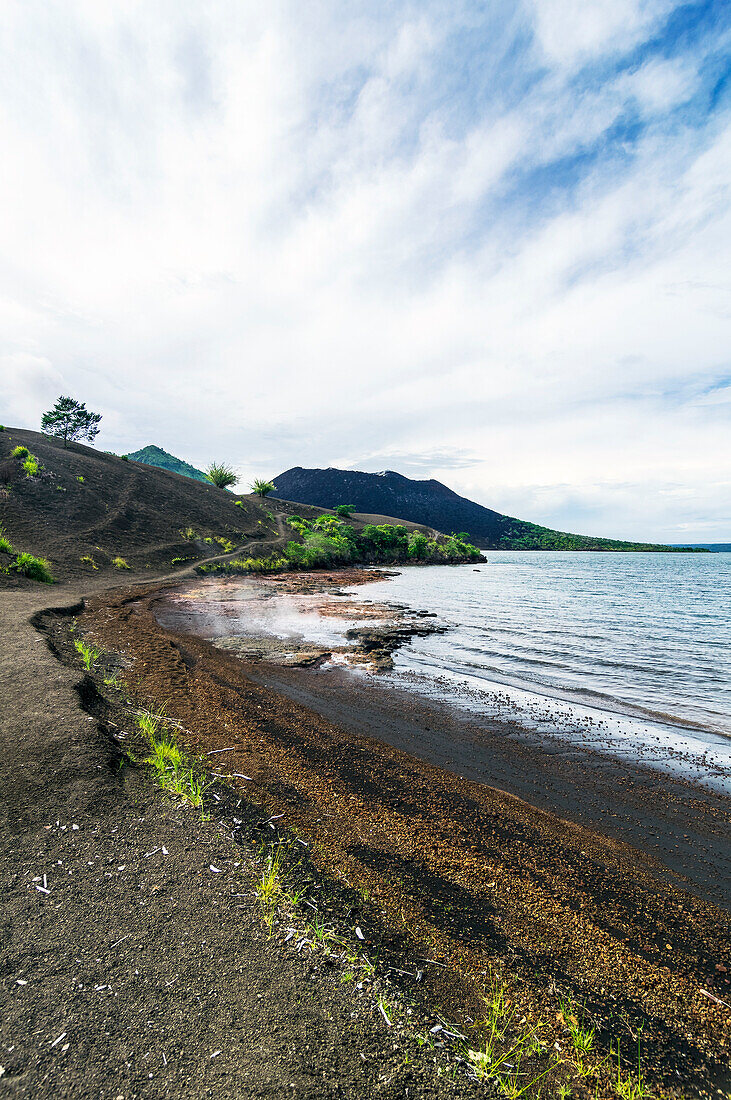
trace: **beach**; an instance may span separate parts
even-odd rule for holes
[[[647,1066],[672,1086],[670,1067],[682,1064],[684,1088],[720,1087],[727,1079],[729,974],[727,867],[723,838],[728,822],[729,803],[716,792],[552,745],[540,745],[524,731],[493,733],[450,720],[443,707],[383,691],[368,678],[337,669],[325,673],[258,660],[250,662],[187,631],[175,631],[158,623],[159,605],[180,589],[140,590],[90,601],[77,625],[130,664],[137,697],[165,701],[192,752],[214,755],[215,769],[237,791],[298,832],[322,868],[376,901],[406,964],[414,954],[435,959],[427,988],[457,1019],[473,1018],[495,973],[510,974],[521,983],[526,1006],[544,1013],[559,988],[590,1003],[605,1039],[617,1025],[642,1034]],[[341,575],[325,585],[343,586]],[[306,585],[324,583],[308,574]]]

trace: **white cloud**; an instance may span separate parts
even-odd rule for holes
[[[699,78],[698,57],[644,61],[577,91],[570,81],[576,67],[635,45],[656,26],[665,5],[537,5],[530,9],[543,67],[535,70],[535,50],[517,51],[512,66],[533,72],[521,96],[504,95],[506,47],[489,36],[470,82],[463,54],[480,21],[469,6],[393,9],[379,19],[367,5],[346,8],[324,1],[313,7],[183,3],[162,13],[153,5],[70,3],[61,17],[53,9],[12,4],[0,67],[0,141],[6,165],[0,184],[0,319],[4,337],[2,419],[33,425],[57,393],[69,391],[105,413],[100,445],[122,451],[153,441],[199,465],[217,456],[255,474],[273,474],[290,465],[404,465],[404,472],[438,476],[483,502],[535,520],[577,528],[591,520],[595,533],[660,538],[690,514],[728,538],[722,497],[706,487],[731,478],[723,420],[728,408],[712,388],[728,369],[727,289],[729,136],[717,118],[691,127],[681,113]],[[639,107],[648,127],[631,149],[597,157],[623,112]],[[685,487],[696,504],[662,504],[666,485]],[[652,120],[681,107],[670,137]],[[587,158],[570,186],[562,177],[565,162]]]

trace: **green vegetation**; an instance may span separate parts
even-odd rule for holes
[[[332,510],[336,515],[342,518],[348,518],[355,510],[355,506],[350,504],[339,504]]]
[[[212,462],[209,466],[206,472],[206,479],[214,485],[220,488],[225,489],[236,485],[238,481],[238,477],[234,472],[233,468],[223,463]]]
[[[206,789],[211,785],[198,771],[175,741],[173,733],[168,730],[158,735],[161,724],[167,721],[163,706],[158,713],[142,711],[136,716],[136,724],[149,741],[151,751],[145,762],[153,767],[158,784],[169,793],[180,797],[195,807],[201,807]]]
[[[44,583],[51,584],[55,582],[51,572],[50,564],[46,559],[34,556],[26,552],[17,554],[16,559],[9,568],[14,569],[30,579]]]
[[[238,559],[223,563],[214,562],[198,567],[200,573],[238,573],[271,572],[289,568],[308,568],[353,563],[384,564],[414,561],[436,564],[448,564],[479,560],[481,555],[477,548],[453,535],[431,538],[419,532],[410,532],[402,525],[366,525],[360,532],[336,515],[322,515],[311,521],[292,516],[288,522],[301,541],[290,540],[281,555],[259,558]]]
[[[25,471],[27,477],[33,477],[38,475],[40,468],[39,462],[36,456],[28,453],[28,455],[23,463],[23,468]]]
[[[99,424],[101,420],[101,414],[88,411],[84,403],[62,395],[51,409],[42,415],[41,430],[44,434],[63,439],[65,449],[69,443],[85,439],[91,442],[95,439],[99,431]]]
[[[188,526],[188,527],[181,529],[180,532],[182,538],[187,541],[193,541],[197,539],[198,535],[196,531],[192,526]]]
[[[90,565],[93,570],[97,570],[98,566],[94,559],[91,555],[85,555],[80,558],[80,560],[82,563]]]
[[[13,449],[11,453],[11,457],[18,459],[23,459],[29,456],[29,452],[28,448],[22,445],[18,445]]]
[[[79,637],[74,640],[74,647],[81,659],[84,667],[87,671],[91,671],[95,663],[101,655],[101,651],[86,643]]]
[[[545,528],[527,521],[517,520],[504,517],[506,521],[495,543],[495,548],[516,550],[585,551],[664,552],[685,550],[680,547],[672,547],[661,544],[649,544],[572,534]]]
[[[261,558],[234,559],[226,562],[213,562],[199,566],[197,573],[229,574],[233,575],[238,574],[278,572],[289,568],[289,562],[287,558],[270,555],[269,557]]]
[[[82,483],[84,483],[85,480],[83,476],[82,475],[78,475],[76,478],[77,482]]]
[[[131,567],[124,558],[118,556],[112,559],[112,565],[119,569],[130,570]]]
[[[264,499],[265,497],[276,489],[275,485],[271,480],[255,479],[251,486],[252,492]]]
[[[301,536],[302,542],[291,541],[287,544],[285,555],[292,565],[307,568],[338,563],[361,562],[377,564],[417,561],[446,564],[480,559],[480,553],[477,548],[453,535],[433,538],[417,531],[411,533],[402,525],[365,525],[359,533],[339,516],[323,515],[311,522],[293,516],[288,523]]]
[[[9,540],[5,531],[4,527],[0,524],[0,553],[3,553],[14,556],[15,555],[15,551]]]
[[[203,472],[154,445],[150,445],[122,456],[123,460],[131,460],[179,474],[200,482],[206,483],[210,481]]]

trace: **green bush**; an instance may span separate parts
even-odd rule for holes
[[[112,559],[112,563],[116,568],[126,570],[130,570],[131,566],[127,563],[125,559],[119,556]]]
[[[4,527],[0,524],[0,553],[5,553],[13,556],[15,552],[7,536]]]
[[[22,465],[27,477],[33,477],[38,475],[40,467],[37,457],[31,454],[29,454]]]
[[[274,483],[268,480],[260,479],[255,479],[251,486],[252,492],[263,498],[276,489],[276,487]]]
[[[129,460],[129,456],[128,454],[124,454],[120,456],[122,460],[123,461],[128,462]]]
[[[342,518],[346,518],[352,514],[355,510],[355,506],[350,504],[341,504],[336,506],[333,510],[336,515]]]
[[[28,553],[20,553],[11,567],[30,579],[50,584],[55,582],[50,570],[50,564],[46,559],[42,558],[36,557]]]
[[[11,453],[11,456],[18,459],[25,458],[29,455],[29,451],[27,447],[20,445],[15,447]]]
[[[232,468],[226,464],[213,462],[205,473],[207,480],[219,488],[228,488],[235,485],[238,481],[238,477]]]

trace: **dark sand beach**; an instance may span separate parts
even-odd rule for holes
[[[605,1041],[621,1019],[627,1036],[641,1034],[646,1065],[673,1095],[673,1076],[680,1072],[684,1096],[727,1085],[728,1013],[729,938],[723,835],[729,807],[719,796],[637,771],[531,743],[520,731],[457,729],[445,709],[379,691],[372,683],[241,660],[201,638],[160,627],[154,613],[163,593],[138,591],[116,599],[96,599],[79,619],[79,627],[134,664],[130,679],[140,698],[165,700],[194,752],[226,754],[216,768],[233,786],[300,833],[322,869],[364,892],[385,913],[391,948],[402,953],[405,968],[415,956],[438,960],[427,987],[446,1011],[463,1022],[473,1018],[494,974],[503,972],[520,981],[526,1006],[545,1014],[558,989],[591,1005]]]

